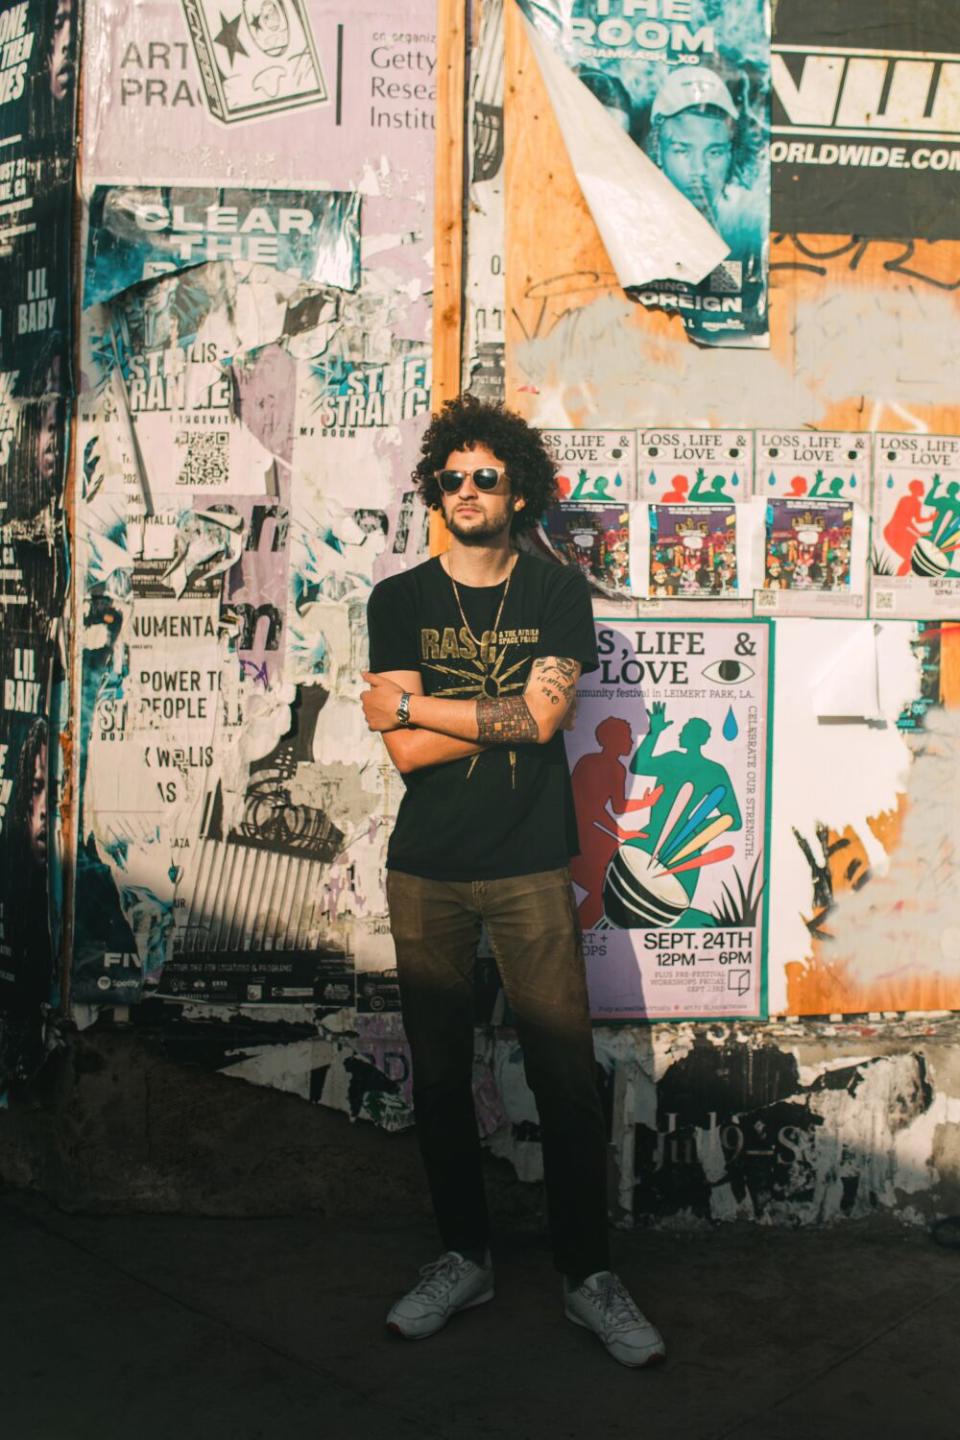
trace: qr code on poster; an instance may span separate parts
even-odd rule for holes
[[[756,590],[754,593],[754,610],[758,613],[770,612],[778,610],[778,592],[770,590]]]
[[[195,433],[181,430],[175,437],[175,444],[185,450],[184,460],[176,479],[178,485],[205,487],[225,485],[229,478],[229,433],[225,431]]]
[[[743,266],[741,261],[729,260],[723,260],[710,275],[710,291],[715,294],[726,293],[738,293],[742,288],[742,274]]]

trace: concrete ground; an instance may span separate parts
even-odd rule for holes
[[[596,1338],[565,1321],[546,1242],[517,1228],[500,1239],[494,1303],[456,1317],[447,1329],[424,1343],[403,1342],[384,1331],[384,1310],[437,1249],[429,1225],[293,1218],[245,1219],[67,1215],[23,1191],[0,1194],[3,1277],[0,1306],[0,1432],[6,1440],[281,1440],[310,1436],[331,1440],[565,1440],[598,1435],[613,1440],[893,1440],[956,1440],[960,1433],[960,1251],[939,1246],[925,1233],[882,1222],[852,1223],[816,1233],[741,1227],[686,1233],[636,1232],[615,1234],[616,1265],[668,1341],[669,1361],[651,1372],[625,1370],[608,1358]]]

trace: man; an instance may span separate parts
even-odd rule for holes
[[[369,603],[370,665],[362,701],[369,727],[380,733],[407,786],[388,851],[387,891],[405,1028],[411,1049],[418,1134],[445,1252],[387,1315],[388,1327],[410,1340],[432,1335],[457,1311],[491,1300],[494,1294],[480,1148],[471,1087],[473,1052],[473,970],[480,925],[485,924],[523,1047],[525,1071],[538,1105],[554,1260],[563,1274],[566,1316],[597,1333],[615,1359],[635,1367],[663,1358],[664,1344],[609,1267],[605,1187],[606,1133],[597,1087],[583,961],[567,862],[577,850],[576,821],[561,728],[571,712],[578,675],[598,666],[587,586],[578,570],[514,551],[511,535],[532,526],[555,496],[555,470],[538,433],[512,412],[465,397],[447,404],[426,430],[416,476],[424,503],[442,513],[451,537],[448,552],[376,585]]]
[[[703,65],[681,67],[669,73],[655,96],[650,113],[650,129],[643,145],[658,167],[696,207],[738,256],[756,246],[762,232],[762,188],[754,185],[756,141],[750,138],[750,125],[739,112],[727,85],[716,72]]]

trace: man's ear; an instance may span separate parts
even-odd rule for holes
[[[526,502],[524,496],[514,497],[514,511],[516,511],[524,508]]]

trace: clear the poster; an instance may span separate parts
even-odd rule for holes
[[[582,924],[592,1015],[601,1020],[762,1017],[766,1007],[765,979],[769,734],[773,633],[766,621],[669,620],[596,623],[600,669],[587,677],[578,695],[577,725],[567,740],[582,853],[570,864]]]
[[[643,306],[678,311],[691,338],[708,345],[766,346],[768,342],[770,23],[766,0],[741,0],[721,6],[706,0],[672,0],[653,4],[630,0],[527,0],[525,12],[614,119],[704,217],[729,248],[727,257],[698,286],[664,278],[630,292]]]

